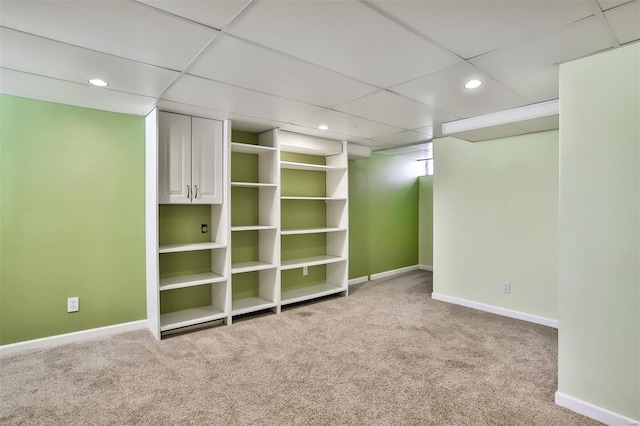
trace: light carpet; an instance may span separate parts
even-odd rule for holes
[[[593,425],[600,424],[553,404],[557,383],[557,331],[550,328],[432,300],[432,273],[418,270],[392,279],[368,282],[353,289],[350,295],[292,307],[277,315],[271,314],[156,341],[146,330],[0,358],[0,423],[4,425],[321,425]]]

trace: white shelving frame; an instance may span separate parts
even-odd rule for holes
[[[147,324],[153,335],[159,339],[165,334],[180,329],[186,330],[220,320],[231,325],[234,316],[270,309],[279,313],[282,306],[306,301],[333,294],[348,294],[348,170],[347,143],[304,135],[274,130],[258,135],[258,145],[231,142],[231,121],[223,122],[222,176],[225,187],[222,203],[211,205],[210,241],[178,244],[159,245],[158,160],[159,114],[155,108],[146,118],[145,196],[147,287]],[[281,229],[281,204],[283,200],[294,203],[309,201],[325,204],[326,223],[324,227],[297,229]],[[160,278],[159,268],[162,256],[178,253],[204,250],[211,252],[211,271],[172,277]],[[325,196],[281,196],[281,173],[282,169],[290,169],[326,173]],[[211,286],[211,305],[162,314],[160,293],[203,285]],[[308,235],[326,233],[326,252],[322,255],[281,261],[281,239],[291,235]],[[231,226],[231,200],[233,188],[256,188],[258,193],[259,223],[242,226]],[[326,279],[324,283],[282,291],[280,272],[323,265],[326,270]],[[232,234],[250,231],[259,233],[258,260],[231,264]],[[231,152],[258,155],[258,182],[231,182]],[[256,296],[233,300],[233,277],[249,272],[257,273],[258,277]],[[279,160],[283,151],[321,156],[325,158],[325,165]]]
[[[281,236],[326,233],[326,255],[280,261],[280,271],[323,265],[326,267],[326,282],[305,287],[282,291],[280,295],[280,306],[292,304],[338,293],[348,294],[348,162],[346,142],[340,142],[304,135],[280,131],[280,146],[282,151],[326,157],[324,165],[287,161],[280,161],[280,169],[290,169],[306,171],[325,172],[326,178],[325,196],[294,196],[282,195],[280,200],[325,201],[326,226],[300,229],[280,229]]]
[[[228,200],[228,191],[223,191],[222,204],[210,204],[211,211],[209,233],[211,241],[207,242],[159,245],[159,208],[158,185],[159,179],[158,146],[160,113],[155,109],[145,118],[145,204],[146,238],[147,322],[149,330],[157,339],[161,339],[163,333],[182,328],[201,325],[218,320],[227,320],[230,312],[228,297],[230,290],[230,266]],[[159,268],[162,260],[161,255],[184,252],[201,251],[211,251],[211,272],[192,274],[164,278],[160,278]],[[210,305],[161,314],[161,292],[186,288],[210,284],[212,301]],[[221,169],[222,182],[228,181],[228,170],[226,166],[228,154],[227,146],[230,134],[230,121],[223,121],[222,126],[222,137],[223,141],[222,156],[217,164]]]
[[[280,273],[278,268],[280,257],[279,222],[280,212],[280,198],[278,166],[280,158],[280,153],[278,147],[278,130],[276,129],[258,135],[258,145],[234,142],[230,143],[231,152],[250,154],[258,156],[258,182],[229,182],[229,194],[236,188],[258,188],[258,219],[259,223],[246,226],[232,226],[229,231],[236,232],[258,231],[258,260],[233,264],[231,266],[231,286],[228,298],[231,307],[228,323],[232,324],[233,316],[255,312],[267,309],[272,309],[279,313],[279,291]],[[248,272],[258,272],[258,296],[233,300],[233,277]],[[231,169],[231,154],[228,159],[229,169]]]

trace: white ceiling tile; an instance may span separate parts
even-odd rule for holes
[[[516,122],[513,123],[515,126],[523,129],[529,132],[539,132],[543,131],[559,129],[559,115],[555,115],[549,116],[533,119]]]
[[[609,48],[611,44],[606,33],[595,17],[591,17],[570,25],[561,30],[513,47],[497,50],[470,60],[472,63],[533,102],[539,102],[558,98],[558,87],[559,73],[557,64],[571,60]]]
[[[598,0],[598,3],[603,11],[610,9],[629,2],[633,0]]]
[[[404,131],[396,134],[380,137],[374,138],[374,140],[387,143],[393,145],[404,145],[410,143],[422,142],[431,138],[426,135],[410,131]],[[410,150],[416,150],[414,147]]]
[[[293,124],[285,124],[279,127],[281,130],[315,136],[329,139],[340,140],[344,140],[354,142],[360,142],[363,138],[353,136],[329,131],[325,131],[314,128]]]
[[[466,59],[500,48],[513,45],[533,38],[557,29],[593,14],[589,1],[409,1],[374,1],[375,5]]]
[[[513,125],[509,124],[505,124],[503,125],[495,126],[478,129],[446,135],[473,142],[476,142],[520,135],[527,134],[528,132]]]
[[[391,90],[462,118],[472,117],[528,104],[530,102],[469,63],[462,62],[440,71],[391,88]],[[464,84],[471,79],[477,79],[483,82],[482,86],[472,90],[464,88]]]
[[[331,110],[324,110],[320,112],[302,119],[294,120],[293,124],[314,128],[321,124],[325,124],[329,126],[329,130],[345,135],[358,137],[366,139],[397,133],[404,129],[364,119],[340,112]]]
[[[137,0],[151,6],[165,11],[172,14],[180,16],[195,22],[198,22],[216,29],[222,29],[235,17],[250,0],[225,0],[205,1],[191,0],[187,1],[179,0]]]
[[[422,150],[416,149],[412,146],[407,146],[405,147],[386,149],[378,152],[385,155],[395,155],[415,153],[419,153],[422,155],[426,153],[430,153],[432,151],[430,150]]]
[[[628,43],[640,39],[640,1],[636,0],[607,11],[604,14],[617,39],[620,44]]]
[[[162,95],[162,99],[183,103],[190,104],[207,108],[220,110],[271,121],[287,122],[316,113],[321,110],[321,108],[291,100],[256,92],[222,83],[216,82],[195,76],[183,75]]]
[[[4,1],[2,5],[0,24],[3,26],[122,57],[181,71],[208,42],[216,36],[217,31],[178,18],[134,2],[110,1]]]
[[[411,145],[410,147],[417,150],[425,151],[429,151],[433,149],[433,144],[430,140],[430,142],[422,143],[423,144]]]
[[[74,83],[17,71],[0,68],[0,92],[5,94],[65,104],[89,108],[136,115],[146,115],[153,107],[156,99],[91,86]]]
[[[0,67],[37,74],[87,85],[90,78],[99,78],[107,82],[110,89],[146,96],[156,97],[179,74],[173,71],[105,54],[32,35],[0,27]]]
[[[368,139],[364,140],[357,143],[364,144],[373,148],[376,152],[379,150],[393,147],[396,145],[389,144],[385,142],[372,140],[373,139]]]
[[[349,101],[373,92],[377,89],[339,74],[277,52],[226,36],[220,36],[190,68],[189,73],[219,81],[320,106],[328,107]]]
[[[444,68],[460,60],[456,56],[431,44],[357,1],[268,1],[254,3],[236,20],[229,26],[228,31],[238,36],[323,66],[375,85],[386,87]]]
[[[386,90],[383,90],[348,103],[334,108],[334,109],[372,120],[407,129],[411,129],[434,125],[436,123],[455,120],[457,116],[437,110],[433,108],[415,101],[408,99]]]
[[[413,129],[413,131],[424,134],[430,137],[433,137],[434,133],[434,126],[428,126],[420,128],[416,129]],[[442,126],[438,126],[436,127],[440,127]]]
[[[166,100],[160,100],[156,103],[159,110],[172,112],[199,117],[221,120],[232,120],[232,129],[259,133],[279,127],[285,123],[274,121],[270,121],[228,112],[202,107],[195,106]]]

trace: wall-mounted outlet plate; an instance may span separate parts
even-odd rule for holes
[[[309,267],[305,266],[303,268],[303,276],[307,276],[308,274],[308,268]]]
[[[208,233],[208,225],[206,224],[202,224],[201,227],[201,233]]]
[[[71,313],[72,312],[78,312],[79,310],[79,297],[69,297],[67,301],[67,312]]]
[[[511,283],[509,282],[504,282],[503,285],[503,293],[510,293]]]

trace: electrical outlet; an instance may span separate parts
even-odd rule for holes
[[[509,282],[503,282],[503,293],[510,293],[511,285],[511,283]]]
[[[303,269],[303,276],[307,276],[308,274],[308,266],[304,266]]]
[[[75,312],[79,311],[79,297],[69,297],[67,301],[67,311],[68,313]]]
[[[208,225],[206,224],[202,224],[201,227],[201,233],[208,233]]]

